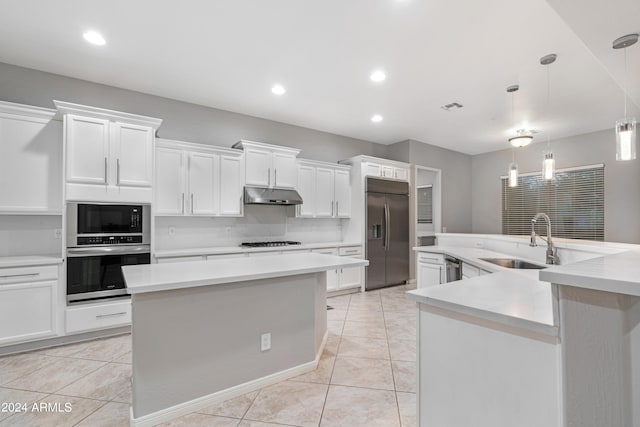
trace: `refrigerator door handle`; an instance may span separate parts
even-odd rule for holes
[[[388,251],[390,243],[390,212],[389,207],[387,203],[386,202],[384,207],[385,215],[385,242],[384,247],[385,245],[385,250]]]

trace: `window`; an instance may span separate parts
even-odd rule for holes
[[[502,233],[510,235],[528,235],[531,231],[531,220],[539,211],[549,215],[552,225],[552,236],[557,237],[604,241],[604,164],[567,169],[557,170],[555,180],[545,181],[540,174],[524,174],[518,177],[518,187],[509,187],[507,178],[502,176]],[[536,232],[542,235],[546,234],[544,221],[537,221]]]
[[[426,186],[421,186],[417,188],[417,196],[418,224],[433,224],[432,190],[432,185],[428,185]]]

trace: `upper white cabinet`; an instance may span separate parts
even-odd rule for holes
[[[66,200],[150,203],[152,198],[153,166],[153,148],[155,131],[163,121],[159,119],[57,101],[53,101],[60,112],[64,113],[64,135],[66,158]]]
[[[361,169],[365,177],[368,176],[405,181],[409,181],[409,165],[407,164],[385,159],[366,156],[358,156],[340,163],[353,164],[357,163],[361,164]]]
[[[156,153],[155,214],[168,216],[185,215],[218,216],[243,216],[242,194],[243,186],[242,152],[200,144],[196,144],[158,139]]]
[[[62,214],[62,122],[52,119],[57,114],[55,110],[34,107],[0,101],[0,213],[21,213]]]
[[[242,140],[233,145],[233,148],[244,150],[245,155],[246,185],[265,187],[290,188],[296,188],[297,184],[296,158],[300,151],[296,149],[250,141]]]
[[[297,207],[296,214],[299,217],[322,218],[350,218],[351,211],[350,167],[329,163],[306,160],[299,160],[297,165],[298,175],[298,191],[302,197],[303,203]]]

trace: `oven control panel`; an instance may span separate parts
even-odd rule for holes
[[[122,235],[124,236],[90,236],[86,237],[78,236],[77,239],[77,245],[107,245],[130,244],[138,244],[142,243],[142,236]]]

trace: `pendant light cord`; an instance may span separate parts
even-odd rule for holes
[[[624,104],[624,114],[625,120],[627,117],[627,88],[628,80],[627,82],[628,77],[627,68],[627,61],[626,46],[623,50],[624,58],[624,86],[623,90]]]
[[[547,95],[546,93],[547,98],[546,103],[547,103],[546,108],[548,117],[550,118],[550,76],[549,65],[546,65],[547,88]],[[547,149],[550,149],[550,134],[547,130]]]

